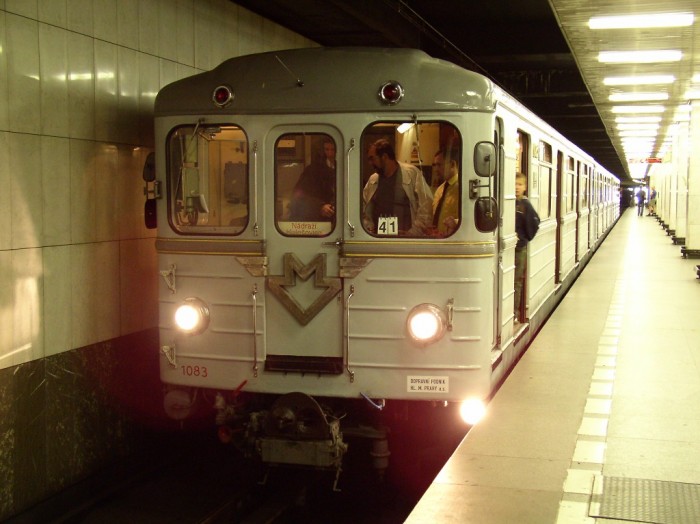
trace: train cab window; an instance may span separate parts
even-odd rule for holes
[[[368,126],[363,133],[361,149],[363,156],[360,195],[360,205],[363,228],[370,234],[378,238],[391,237],[420,237],[445,238],[450,236],[460,227],[461,219],[462,197],[460,189],[462,181],[461,157],[462,145],[461,137],[455,125],[444,122],[381,122]]]
[[[288,133],[279,137],[275,144],[275,218],[277,229],[283,234],[289,236],[321,237],[329,235],[333,231],[336,221],[336,186],[337,182],[336,143],[329,135],[321,133]]]
[[[167,145],[168,199],[169,218],[172,228],[183,233],[210,234],[240,234],[246,227],[249,215],[248,198],[248,172],[247,139],[242,129],[236,126],[222,125],[196,124],[176,128],[169,136]]]

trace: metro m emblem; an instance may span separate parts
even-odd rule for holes
[[[294,253],[284,253],[284,276],[268,276],[266,282],[269,290],[302,325],[306,325],[337,295],[341,288],[341,279],[337,277],[326,277],[326,254],[318,254],[309,264],[304,265]],[[325,289],[308,308],[304,309],[286,288],[296,286],[296,276],[305,281],[309,279],[312,274],[315,274],[314,287]]]

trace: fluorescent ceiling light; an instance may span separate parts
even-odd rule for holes
[[[630,92],[626,93],[614,93],[609,96],[609,100],[615,102],[631,102],[654,101],[668,100],[669,96],[668,93],[660,92],[648,92],[644,93],[640,92]]]
[[[680,50],[651,50],[649,51],[608,51],[600,52],[598,56],[598,61],[602,63],[645,63],[668,62],[680,61],[683,55]]]
[[[665,107],[660,105],[649,105],[645,106],[612,106],[612,112],[618,114],[623,113],[627,114],[634,113],[662,113],[665,111]]]
[[[620,139],[624,146],[639,144],[648,144],[655,143],[655,138],[651,137],[623,137]]]
[[[700,83],[700,73],[695,73],[692,78],[692,82],[696,83]]]
[[[618,134],[619,137],[656,137],[658,133],[658,130],[649,129],[651,130],[643,129],[637,130],[630,130],[620,131]]]
[[[649,129],[658,130],[660,126],[658,123],[620,123],[616,126],[618,130],[630,130]]]
[[[670,27],[674,27],[689,26],[693,24],[694,16],[692,13],[657,13],[653,14],[615,16],[594,17],[590,18],[588,24],[590,29],[618,29],[641,28]]]
[[[686,91],[686,92],[684,96],[685,99],[696,99],[694,100],[700,99],[700,89],[693,89]]]
[[[672,75],[641,75],[637,76],[615,77],[608,77],[604,79],[604,85],[610,86],[631,85],[663,84],[670,84],[675,81],[675,77]]]
[[[637,117],[616,117],[615,122],[619,124],[624,123],[657,123],[661,121],[661,117],[657,116],[639,116]]]

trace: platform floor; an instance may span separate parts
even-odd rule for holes
[[[487,417],[471,430],[405,522],[410,523],[546,524],[557,523],[605,524],[638,522],[671,523],[700,523],[700,283],[694,270],[699,260],[685,259],[655,217],[638,217],[633,209],[626,211],[489,405]]]

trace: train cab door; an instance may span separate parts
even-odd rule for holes
[[[269,371],[338,374],[342,372],[342,286],[339,274],[339,238],[342,234],[343,218],[335,212],[342,207],[342,142],[336,130],[328,127],[296,125],[275,128],[266,141],[264,186],[265,202],[265,234],[268,263],[265,304],[265,369]]]
[[[498,159],[497,166],[498,166],[495,178],[495,187],[496,199],[498,203],[499,215],[499,228],[496,235],[497,243],[497,261],[494,295],[494,303],[495,307],[494,318],[494,334],[496,343],[493,349],[496,350],[501,349],[502,336],[501,333],[501,328],[503,324],[503,297],[504,261],[505,245],[503,237],[504,209],[505,209],[504,200],[504,170],[505,152],[503,140],[503,121],[498,117],[495,122],[494,135],[494,143],[497,148]]]

